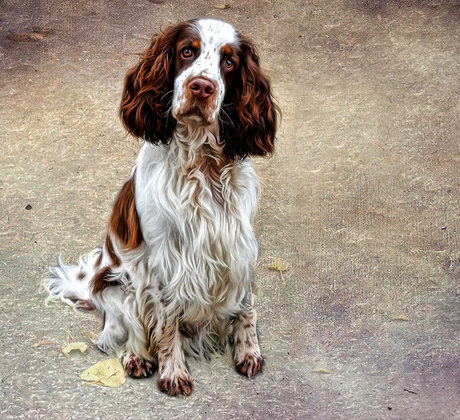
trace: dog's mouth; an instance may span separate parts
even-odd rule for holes
[[[204,111],[203,110],[203,106],[197,103],[193,103],[182,113],[181,118],[183,119],[190,120],[203,123],[207,121],[207,116],[206,116]]]
[[[211,109],[208,103],[202,103],[205,101],[198,101],[196,100],[191,102],[188,106],[184,106],[174,112],[173,116],[180,122],[187,124],[193,124],[201,126],[208,126],[214,122],[214,109]]]

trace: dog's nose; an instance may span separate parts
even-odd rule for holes
[[[213,83],[208,80],[201,78],[195,78],[190,82],[189,87],[193,94],[195,96],[201,99],[205,99],[212,95],[215,91],[215,87]]]

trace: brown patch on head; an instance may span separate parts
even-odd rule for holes
[[[201,47],[201,40],[197,38],[192,41],[191,45],[195,50],[199,50]]]
[[[227,44],[223,46],[221,50],[223,56],[231,56],[233,52],[233,50],[231,46]]]
[[[142,244],[143,238],[138,215],[135,203],[135,193],[134,174],[123,186],[116,198],[109,221],[109,232],[116,235],[124,250],[131,250],[136,248]],[[111,244],[106,242],[106,246]]]

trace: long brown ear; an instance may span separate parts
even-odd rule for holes
[[[229,157],[235,159],[243,159],[248,156],[270,156],[274,151],[274,143],[277,127],[277,120],[280,113],[279,107],[274,103],[268,78],[262,74],[256,49],[252,43],[244,37],[240,36],[241,41],[240,66],[226,95],[221,116],[221,140],[224,144],[224,153]]]
[[[161,143],[167,144],[175,127],[175,120],[168,113],[172,99],[173,84],[174,48],[177,37],[187,24],[183,23],[176,26],[167,28],[163,33],[154,36],[148,49],[142,54],[139,63],[127,72],[120,109],[120,115],[125,127],[131,134],[156,144]]]

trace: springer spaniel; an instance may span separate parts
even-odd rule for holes
[[[98,340],[98,346],[103,352],[114,351],[119,355],[128,375],[137,378],[151,376],[158,367],[160,390],[172,395],[191,394],[193,381],[186,366],[184,354],[202,358],[225,349],[228,341],[233,345],[234,361],[237,371],[250,377],[261,371],[263,362],[258,343],[251,287],[257,244],[251,225],[251,217],[256,205],[258,190],[256,174],[248,156],[268,156],[273,153],[278,109],[272,98],[269,81],[261,72],[258,55],[253,44],[227,23],[207,18],[178,24],[153,37],[150,46],[142,55],[138,64],[127,72],[120,110],[121,119],[129,133],[145,140],[134,169],[115,199],[103,247],[93,251],[76,266],[59,265],[51,270],[53,276],[45,282],[51,297],[58,298],[76,308],[101,311],[105,324]]]

